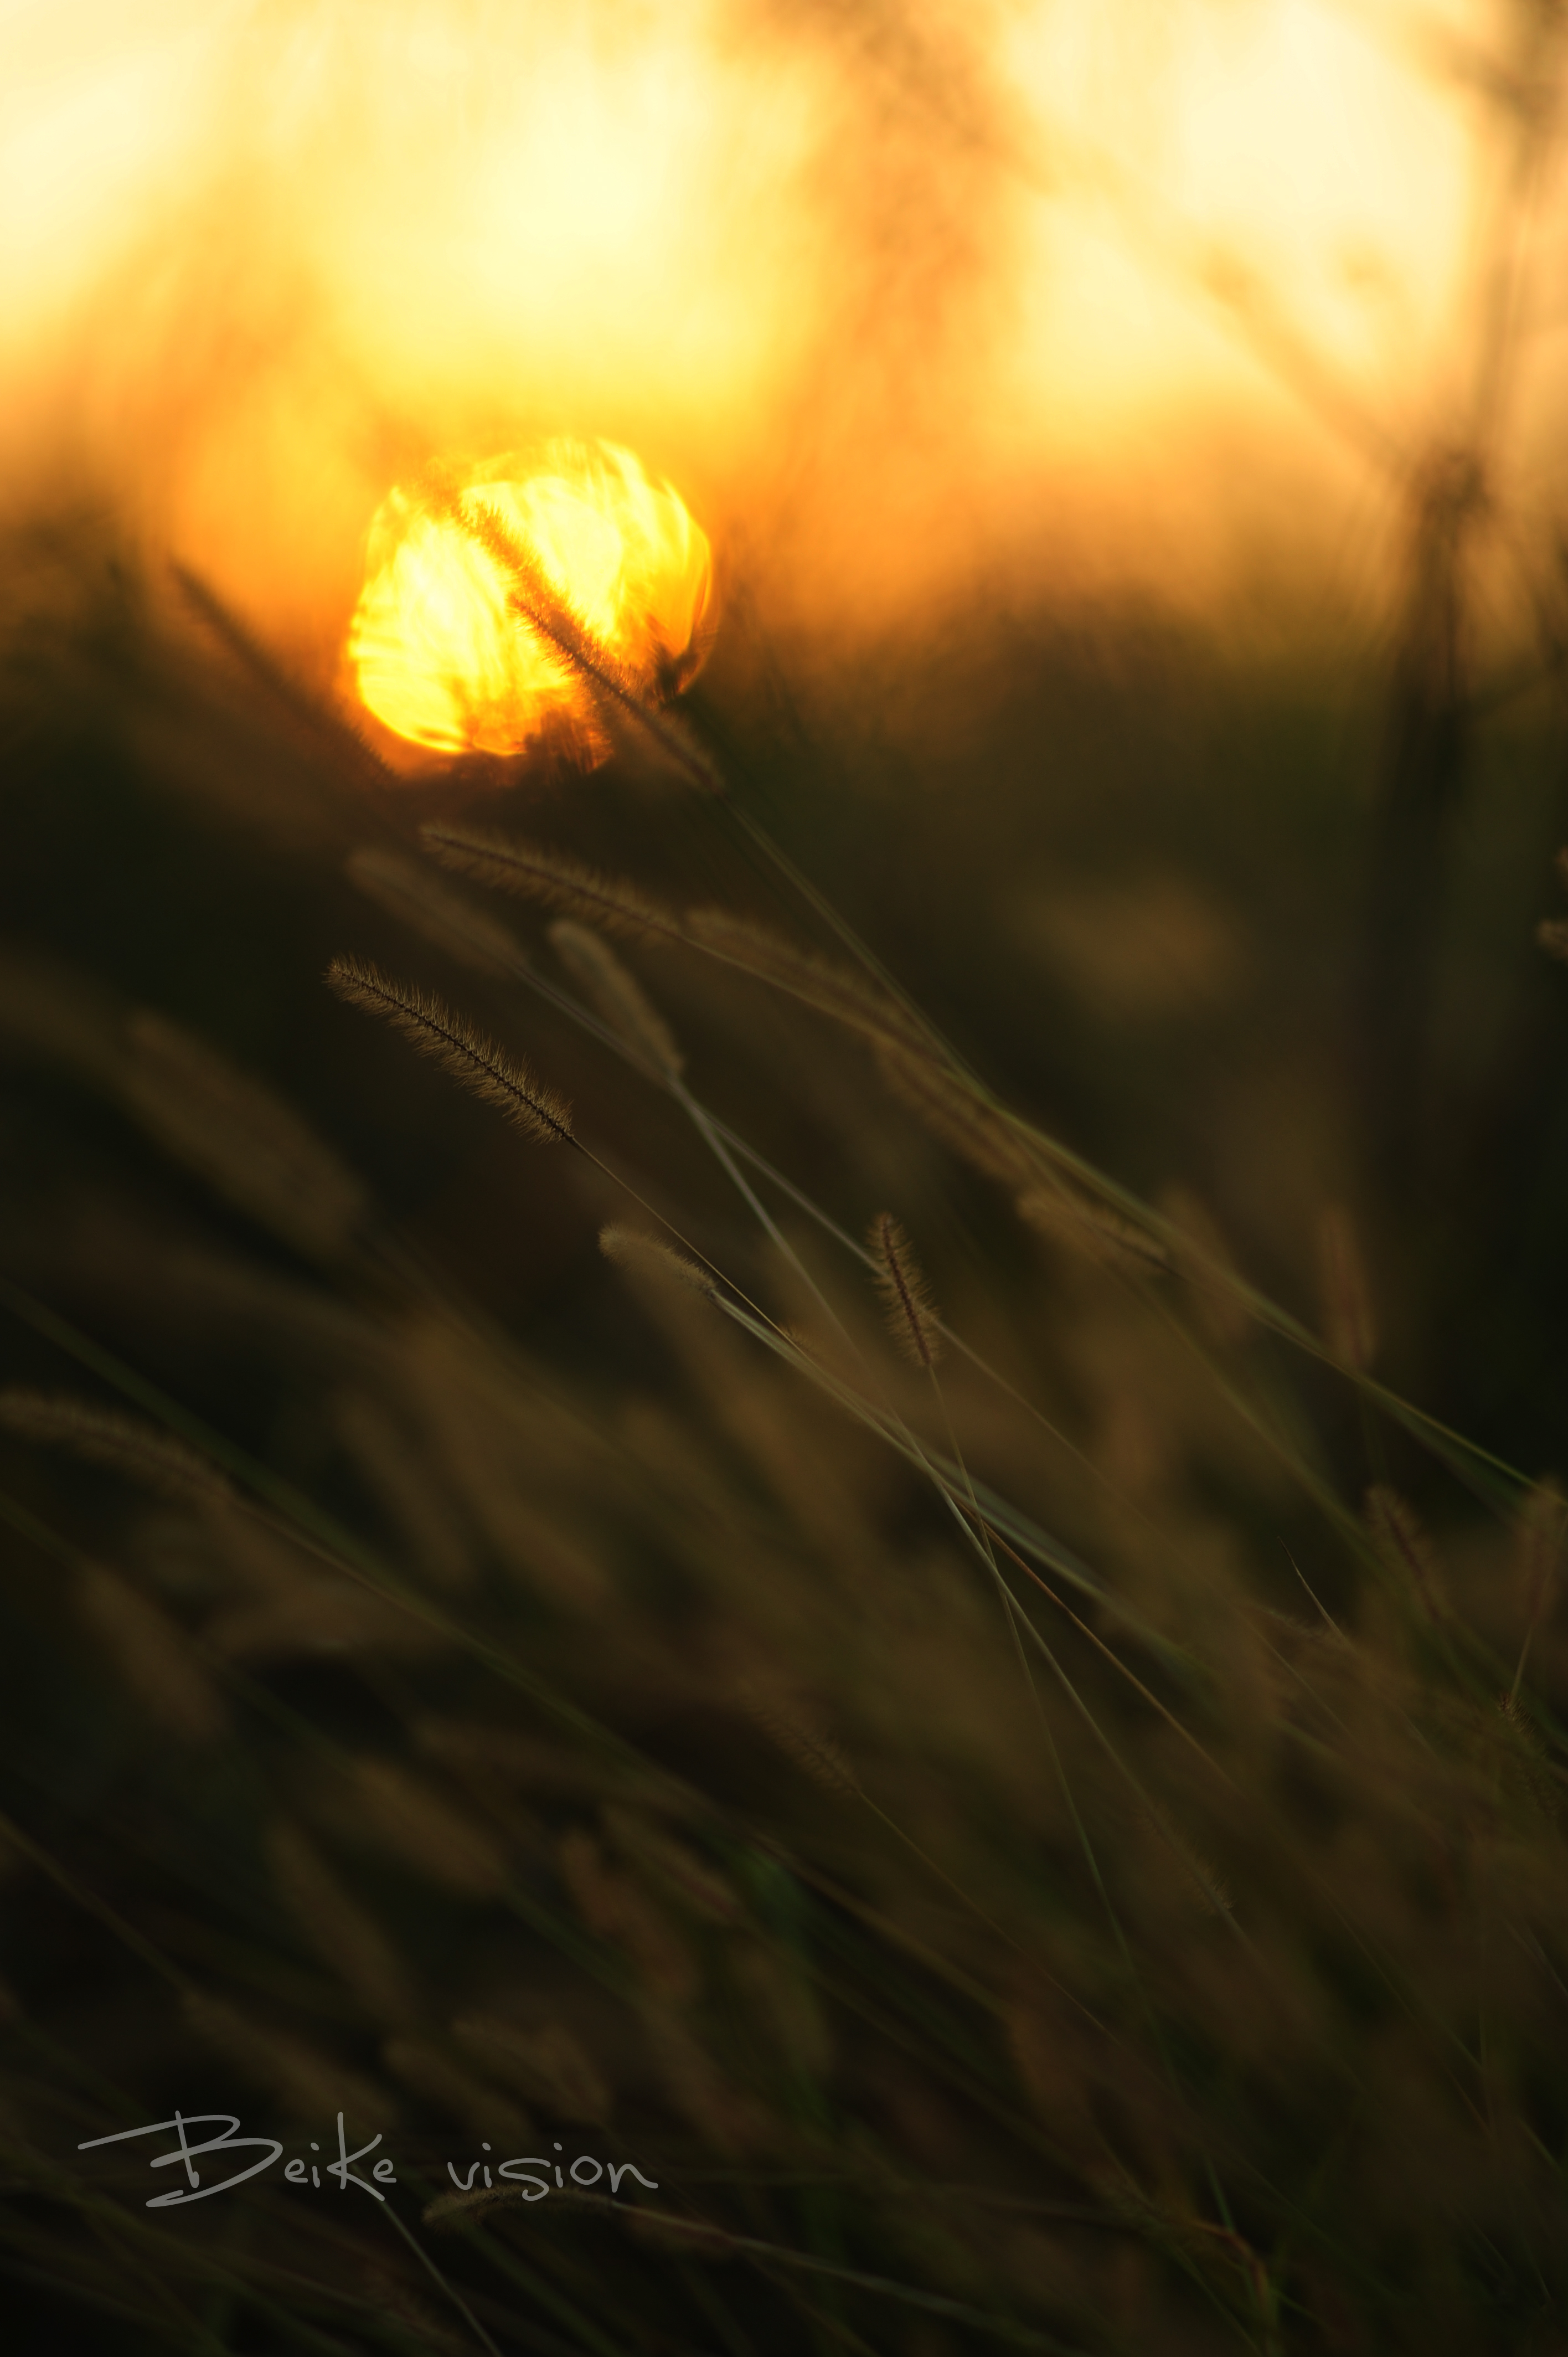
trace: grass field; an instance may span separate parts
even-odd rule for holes
[[[1378,880],[1407,692],[1388,652],[1286,627],[1269,651],[1143,611],[1010,610],[839,659],[732,616],[672,754],[623,711],[615,759],[592,774],[476,761],[400,788],[226,616],[134,565],[92,521],[38,529],[13,547],[4,715],[3,1762],[6,2339],[12,2349],[644,2352],[1555,2351],[1565,2345],[1563,1494],[1568,983],[1535,928],[1564,913],[1562,739],[1547,679],[1468,722],[1459,778],[1419,847],[1428,899],[1391,920]],[[78,2147],[179,2114],[222,2112],[283,2147],[276,2165],[189,2218],[145,2209],[172,2136]],[[337,2155],[337,2117],[397,2168],[390,2201],[282,2173]],[[524,2155],[545,2174],[486,2194],[476,2169]]]

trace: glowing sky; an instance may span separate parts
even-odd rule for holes
[[[679,483],[718,542],[839,615],[874,614],[982,570],[1151,580],[1198,596],[1258,537],[1313,563],[1374,525],[1397,470],[1466,428],[1477,293],[1508,156],[1509,118],[1481,85],[1519,62],[1508,8],[1321,0],[913,0],[902,9],[766,0],[294,0],[295,5],[6,0],[0,6],[0,362],[8,386],[1,448],[13,500],[86,465],[193,561],[295,632],[328,631],[353,602],[368,523],[389,483],[439,448],[502,449],[552,432],[610,436]],[[1520,466],[1552,467],[1528,394],[1517,437]]]

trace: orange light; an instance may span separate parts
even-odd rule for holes
[[[710,544],[671,487],[650,482],[633,452],[608,443],[562,440],[483,462],[444,462],[421,489],[394,488],[377,512],[369,535],[365,580],[345,648],[362,703],[395,735],[440,752],[515,754],[546,735],[586,764],[603,759],[609,748],[588,687],[553,644],[516,608],[517,581],[463,520],[490,518],[534,566],[577,626],[652,696],[687,681],[703,660],[712,590]]]

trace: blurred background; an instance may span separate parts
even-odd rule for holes
[[[277,631],[329,648],[354,590],[366,519],[396,468],[436,447],[504,447],[539,430],[596,430],[628,443],[678,480],[729,548],[817,630],[864,631],[983,581],[989,598],[1141,591],[1206,616],[1267,581],[1375,611],[1402,550],[1412,476],[1482,433],[1492,499],[1538,512],[1555,482],[1554,14],[1544,6],[1335,5],[1333,0],[1179,0],[1170,6],[789,9],[714,3],[678,13],[590,5],[538,15],[476,6],[7,11],[6,439],[17,493],[54,477],[96,481]]]
[[[341,651],[371,516],[389,485],[447,451],[485,454],[556,432],[610,436],[674,480],[717,548],[724,629],[705,687],[748,744],[782,831],[944,1019],[967,1021],[992,1070],[1146,1190],[1176,1176],[1230,1191],[1281,1278],[1325,1200],[1389,1176],[1402,1190],[1389,1252],[1412,1250],[1412,1186],[1434,1218],[1422,1283],[1478,1287],[1477,1309],[1553,1283],[1552,1026],[1561,992],[1530,936],[1557,909],[1557,703],[1563,633],[1559,13],[1541,0],[1467,9],[1252,0],[1160,7],[746,9],[323,7],[8,13],[5,495],[12,521],[15,668],[53,628],[99,667],[70,723],[126,736],[113,665],[167,607],[170,560],[195,570],[310,692],[354,708]],[[276,911],[253,916],[272,967],[230,932],[199,965],[167,926],[88,907],[90,843],[131,825],[128,781],[86,763],[75,790],[12,788],[6,886],[22,929],[86,947],[132,985],[133,935],[195,1008],[245,1003],[268,1069],[292,1069]],[[233,780],[223,791],[237,858],[270,829],[268,792]],[[598,784],[552,805],[565,824],[604,825]]]
[[[637,1455],[628,1400],[702,1432],[716,1386],[644,1315],[596,1244],[614,1191],[530,1150],[328,996],[327,960],[345,950],[418,972],[522,1049],[574,1097],[583,1131],[705,1251],[755,1252],[724,1182],[673,1110],[548,1009],[420,941],[344,875],[356,849],[413,857],[432,820],[541,838],[675,899],[816,922],[755,840],[764,828],[1004,1103],[1178,1223],[1324,1341],[1280,1413],[1313,1471],[1302,1492],[1215,1439],[1144,1329],[1116,1316],[885,1093],[854,1044],[746,986],[716,994],[699,960],[638,965],[677,1026],[696,1092],[857,1238],[892,1203],[928,1258],[953,1319],[1047,1405],[1076,1451],[1273,1609],[1298,1560],[1336,1612],[1359,1592],[1320,1495],[1391,1480],[1450,1545],[1450,1577],[1486,1621],[1503,1544],[1478,1467],[1438,1464],[1398,1421],[1373,1430],[1367,1372],[1528,1481],[1564,1467],[1568,983],[1541,927],[1568,919],[1563,113],[1568,14],[1555,0],[1040,0],[145,6],[10,3],[0,20],[0,1143],[6,1380],[157,1394],[355,1530],[400,1533],[440,1589],[444,1509],[395,1499],[348,1401],[435,1288],[541,1393]],[[341,1749],[489,1706],[364,1632],[276,1609],[269,1635],[117,1473],[7,1441],[9,1875],[18,2134],[59,2164],[105,2088],[177,2102],[194,2049],[166,2024],[105,1911],[209,1991],[263,1985],[279,2020],[324,2010],[340,2064],[400,2083],[407,2143],[490,2116],[417,2043],[414,1998],[325,2004],[296,1954],[248,1968],[321,1900],[304,1799],[261,1798],[281,1710]],[[719,635],[686,704],[730,781],[727,808],[628,755],[587,774],[542,757],[395,770],[368,759],[342,645],[388,488],[442,453],[485,456],[545,435],[607,436],[675,485],[714,543]],[[601,1589],[557,1543],[473,1536],[534,1566],[523,1638],[557,1687],[712,1795],[749,1756],[679,1684],[693,1505],[625,1538],[623,1650],[604,1646]],[[70,2321],[60,2281],[78,2262],[27,2169],[12,2243],[19,2346],[381,2346],[313,2308],[310,2343],[220,2285],[170,2324],[124,2292],[146,2255],[114,2255],[93,2322]],[[954,1391],[964,1448],[1075,1549],[1116,1559],[1164,1629],[1120,1509]],[[936,2356],[992,2343],[937,2312],[880,2339],[862,2316],[667,2322],[648,2347],[871,2346]],[[481,1862],[439,1932],[409,1892],[374,1890],[450,2038],[462,2007],[538,1960],[509,1949],[465,1982],[469,1907],[489,1889]],[[102,1557],[264,1695],[221,1705],[227,1732],[88,1586]],[[1207,2347],[1213,2329],[1173,2294],[1090,2271],[1087,2345]],[[242,1108],[184,1039],[295,1108],[338,1175],[247,1176]],[[1304,2322],[1244,2310],[1249,2346],[1412,2346],[1353,2270]],[[1430,2346],[1563,2346],[1547,2305],[1508,2301]],[[865,1528],[924,1563],[940,1541],[857,1458]],[[598,2341],[513,2287],[519,2346]],[[540,1439],[541,1478],[582,1503],[600,1475]],[[842,2158],[875,2104],[848,2094],[821,2148]],[[853,1724],[862,1658],[814,1668]],[[533,1765],[550,1843],[576,1785]],[[543,911],[499,910],[543,970]],[[965,2280],[972,2305],[1007,2274],[994,2253]]]

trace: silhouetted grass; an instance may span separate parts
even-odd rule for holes
[[[1549,2350],[1563,2337],[1568,1879],[1563,1874],[1562,1493],[1545,1480],[1561,1400],[1561,1250],[1523,1252],[1568,1143],[1539,1133],[1527,1172],[1470,1150],[1475,1081],[1437,1051],[1439,1119],[1421,1231],[1359,1157],[1340,1027],[1357,948],[1342,912],[1365,827],[1329,755],[1237,829],[1329,687],[1228,678],[1221,651],[1120,639],[986,652],[953,752],[880,785],[870,703],[781,731],[736,651],[689,722],[729,791],[685,794],[634,757],[569,788],[521,766],[393,789],[203,592],[199,626],[80,538],[54,550],[57,613],[15,643],[5,974],[4,1779],[5,2255],[21,2345],[209,2350],[858,2351]],[[1562,1060],[1561,982],[1531,939],[1532,837],[1547,838],[1550,783],[1497,822],[1513,875],[1462,955],[1487,977],[1498,1139],[1526,1136]],[[263,2178],[189,2212],[147,2211],[155,2143],[78,2147],[176,2112],[226,2111],[316,2166],[380,2132],[398,2168],[393,2202]],[[446,1034],[435,1069],[323,986],[331,959],[396,975],[407,1028]],[[537,1156],[467,1084],[514,1092],[585,1152]],[[483,2170],[517,2155],[604,2164],[534,2201]],[[1040,786],[1034,752],[1051,716],[1061,787]]]

